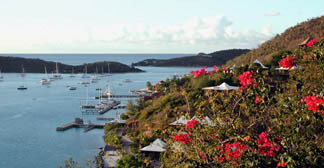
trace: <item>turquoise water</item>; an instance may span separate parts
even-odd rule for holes
[[[56,132],[56,127],[63,124],[73,121],[75,117],[81,117],[86,122],[90,121],[96,123],[101,123],[95,119],[99,115],[81,115],[80,102],[84,102],[86,97],[86,89],[83,85],[79,84],[82,81],[80,73],[76,78],[70,78],[68,74],[63,75],[63,79],[52,82],[49,87],[40,85],[40,79],[46,76],[43,74],[28,74],[22,79],[19,74],[11,73],[9,74],[4,74],[4,81],[0,83],[0,167],[13,168],[57,167],[63,164],[65,159],[71,157],[83,165],[88,159],[93,160],[95,155],[99,152],[98,148],[104,145],[103,137],[104,133],[103,130],[97,129],[84,133],[82,129],[73,129],[63,132]],[[112,92],[116,94],[129,94],[129,90],[144,88],[147,81],[154,83],[167,78],[171,78],[175,73],[180,74],[186,74],[196,68],[168,68],[138,67],[146,71],[145,73],[136,73],[114,74],[110,76],[102,78],[98,83],[89,85],[89,98],[93,104],[98,101],[93,99],[99,92],[94,89],[99,87],[104,88],[108,80],[110,84]],[[105,117],[116,117],[116,111],[111,111],[103,115]],[[23,84],[29,88],[24,91],[18,91],[17,87]],[[77,90],[73,91],[68,90],[67,85],[77,86]],[[130,79],[132,83],[123,83],[124,79]],[[127,103],[129,99],[121,99],[123,104]],[[120,108],[117,112],[124,112]]]

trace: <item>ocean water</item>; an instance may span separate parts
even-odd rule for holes
[[[77,117],[81,118],[86,122],[103,123],[95,119],[100,115],[85,115],[81,113],[80,104],[84,104],[86,97],[86,87],[80,84],[81,80],[81,74],[74,78],[70,78],[68,74],[63,74],[63,79],[52,82],[50,86],[44,86],[40,85],[40,79],[46,76],[43,74],[27,74],[23,79],[20,74],[12,73],[9,74],[3,73],[4,81],[0,82],[0,168],[33,168],[37,167],[42,168],[54,168],[64,164],[64,160],[70,157],[84,165],[87,160],[93,160],[95,155],[99,152],[98,148],[103,146],[104,142],[102,137],[105,132],[101,129],[95,129],[85,133],[82,129],[72,129],[62,132],[57,132],[56,127],[66,123],[71,122]],[[108,80],[113,94],[129,94],[129,90],[144,88],[147,81],[154,83],[167,78],[172,78],[175,73],[180,74],[185,74],[197,68],[180,67],[178,68],[144,67],[138,67],[146,71],[142,73],[132,73],[114,74],[111,76],[103,77],[98,83],[88,85],[90,103],[98,103],[94,98],[99,92],[94,89],[99,88],[105,88]],[[64,58],[54,59],[51,61],[60,61],[64,63],[75,64],[82,62],[92,62],[95,61],[91,59],[83,60],[74,60],[70,58],[65,61],[65,55]],[[100,117],[116,117],[116,112],[122,113],[125,110],[119,109],[106,113]],[[18,91],[17,86],[24,85],[29,88],[24,91]],[[67,85],[77,87],[77,90],[73,91],[68,90]],[[120,99],[124,105],[132,99]],[[129,83],[122,82],[126,79],[133,81]],[[43,59],[48,61],[50,56]],[[125,60],[120,62],[125,62],[130,63]]]

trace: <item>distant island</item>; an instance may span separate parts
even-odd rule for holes
[[[46,66],[47,72],[51,73],[56,71],[56,62],[49,61],[45,61],[40,59],[32,59],[28,58],[16,57],[0,56],[0,68],[1,72],[13,73],[17,73],[22,72],[23,68],[26,73],[44,73]],[[116,62],[104,61],[102,62],[98,62],[80,65],[74,66],[61,63],[57,63],[60,73],[72,73],[72,68],[74,73],[84,73],[87,66],[87,73],[96,73],[98,70],[98,73],[114,73],[137,72],[144,72],[143,70],[123,64]]]
[[[250,51],[249,49],[230,49],[228,50],[223,50],[214,52],[209,54],[201,53],[198,54],[194,56],[188,56],[176,58],[168,59],[148,59],[135,63],[132,64],[132,66],[154,66],[167,67],[178,66],[189,67],[204,66],[208,66],[221,65],[234,58],[246,53]]]

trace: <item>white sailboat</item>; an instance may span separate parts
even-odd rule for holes
[[[95,105],[91,105],[89,104],[88,95],[88,87],[86,84],[86,103],[82,105],[81,106],[82,109],[94,109],[95,107]]]
[[[63,77],[59,74],[58,65],[56,62],[56,73],[53,75],[54,79],[63,79]]]
[[[101,68],[101,75],[99,76],[104,77],[105,75],[104,74],[103,65]]]
[[[108,63],[108,74],[107,72],[106,76],[111,76],[110,67],[110,63]]]
[[[52,82],[51,81],[48,76],[46,66],[45,67],[45,72],[46,78],[40,80],[40,83],[43,85],[48,85]]]
[[[73,78],[75,77],[74,72],[74,70],[72,66],[72,71],[70,77]]]
[[[25,70],[23,66],[22,69],[21,77],[25,77]]]
[[[4,77],[3,76],[1,70],[0,71],[0,82],[2,82]]]
[[[82,78],[90,78],[87,74],[87,64],[85,67],[85,72],[82,76]]]
[[[91,81],[91,83],[96,83],[101,79],[97,77],[98,72],[98,68],[96,66],[96,72],[94,76],[92,76]]]
[[[23,85],[21,85],[16,89],[19,90],[27,90],[27,88],[24,84],[24,79],[25,75],[21,74],[21,76],[23,79]],[[21,73],[24,73],[24,69],[23,72]]]

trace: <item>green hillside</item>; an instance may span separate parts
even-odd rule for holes
[[[315,45],[293,50],[282,57],[275,57],[285,67],[291,68],[294,64],[300,68],[280,71],[274,68],[264,69],[257,65],[248,65],[237,68],[233,71],[216,70],[200,69],[182,77],[176,77],[160,82],[153,87],[157,94],[151,99],[144,100],[140,99],[135,103],[128,104],[126,113],[121,116],[127,120],[127,135],[131,137],[134,142],[131,149],[137,158],[149,164],[154,157],[150,155],[145,155],[139,150],[153,142],[156,138],[160,138],[168,144],[165,152],[161,153],[160,157],[163,167],[185,168],[198,167],[311,167],[324,167],[324,67],[324,39],[319,40]],[[201,88],[218,85],[224,82],[241,88],[231,91],[206,91]],[[195,121],[187,122],[182,126],[170,126],[170,124],[183,115],[188,119],[196,117]],[[203,119],[207,116],[211,119],[212,125]]]
[[[312,38],[318,39],[324,35],[324,16],[314,18],[287,29],[286,31],[281,34],[276,36],[260,45],[258,48],[254,49],[247,53],[233,59],[227,62],[227,65],[232,65],[234,64],[239,65],[252,63],[255,59],[259,59],[262,62],[266,62],[270,60],[272,55],[277,52],[281,50],[289,50],[297,48],[299,44],[309,37],[314,37]]]

